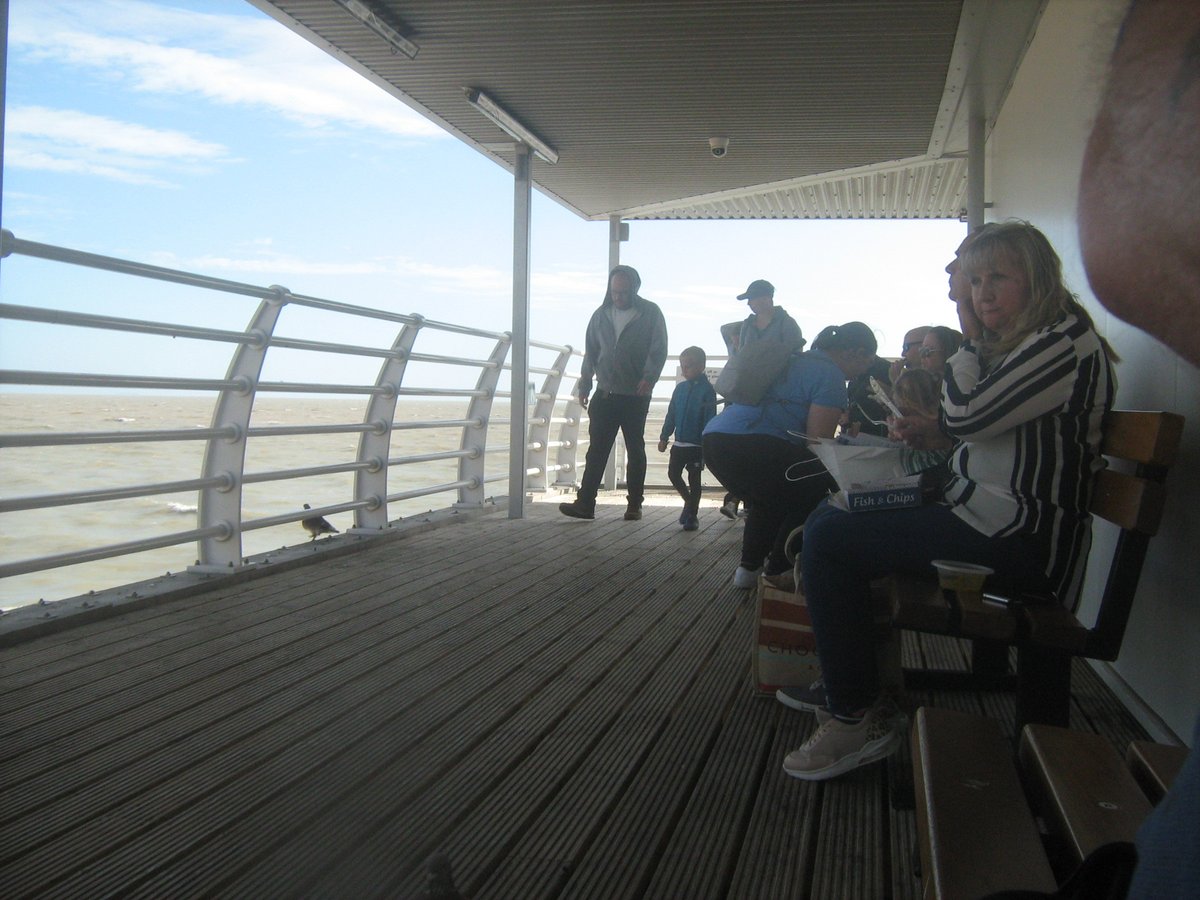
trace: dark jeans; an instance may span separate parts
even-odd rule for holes
[[[788,532],[782,530],[785,522],[795,518],[800,524],[823,497],[836,488],[836,483],[807,447],[768,435],[710,433],[703,437],[703,453],[707,466],[726,489],[746,502],[747,516],[743,533],[741,565],[754,570],[765,564],[768,573],[774,574],[789,569],[784,549]]]
[[[689,447],[671,446],[668,466],[668,477],[670,482],[676,489],[684,501],[686,511],[695,514],[698,510],[702,487],[703,456],[702,448],[697,446]],[[688,480],[686,484],[682,476],[685,467],[688,473]]]
[[[1023,537],[993,538],[979,532],[954,515],[950,507],[933,503],[915,508],[848,513],[822,502],[806,520],[801,560],[803,585],[814,631],[829,709],[839,715],[850,715],[872,704],[879,693],[870,600],[870,581],[896,571],[933,576],[932,559],[949,559],[983,564],[995,570],[985,587],[1007,595],[1025,592],[1044,594],[1049,590],[1040,554]]]
[[[647,462],[644,433],[650,402],[650,396],[620,395],[598,390],[588,404],[589,422],[589,444],[585,458],[585,468],[577,498],[587,503],[594,503],[618,430],[623,434],[626,450],[626,466],[627,500],[632,505],[642,505]]]

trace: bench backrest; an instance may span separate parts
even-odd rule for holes
[[[1101,659],[1115,659],[1121,644],[1150,539],[1158,530],[1164,506],[1166,476],[1177,455],[1184,423],[1183,416],[1167,412],[1113,410],[1106,416],[1102,449],[1111,464],[1098,476],[1090,508],[1093,514],[1113,523],[1121,528],[1095,625],[1089,631],[1085,656]]]

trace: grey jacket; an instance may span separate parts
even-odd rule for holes
[[[780,306],[775,306],[772,318],[767,327],[760,331],[755,325],[756,314],[752,314],[743,322],[740,333],[739,348],[757,340],[769,339],[777,341],[794,348],[798,351],[807,343],[797,322]]]
[[[609,312],[612,305],[611,293],[607,291],[603,303],[593,314],[587,327],[585,339],[585,353],[575,394],[591,393],[594,378],[598,389],[617,394],[635,395],[639,382],[644,380],[653,385],[659,379],[667,357],[667,332],[664,317],[657,305],[635,294],[632,301],[635,317],[625,326],[618,340]]]

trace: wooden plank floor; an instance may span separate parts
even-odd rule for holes
[[[780,762],[814,727],[813,719],[752,693],[749,667],[752,615],[750,596],[731,587],[742,527],[706,510],[699,532],[681,532],[675,507],[648,507],[642,522],[623,522],[620,506],[602,506],[595,522],[564,520],[551,505],[535,504],[519,522],[494,515],[371,545],[367,549],[46,635],[0,651],[0,896],[417,897],[425,892],[429,858],[448,856],[458,890],[468,897],[906,898],[920,895],[912,864],[913,814],[889,803],[889,782],[905,774],[903,757],[819,786],[786,778]],[[1107,734],[1120,746],[1145,734],[1085,666],[1075,673],[1074,725]],[[966,657],[958,643],[906,636],[906,664],[961,668]],[[1010,696],[944,693],[910,698],[1013,719]]]

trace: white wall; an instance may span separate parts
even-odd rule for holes
[[[1122,408],[1166,409],[1186,416],[1183,455],[1171,475],[1166,519],[1151,548],[1116,671],[1177,736],[1189,737],[1200,705],[1200,520],[1200,372],[1144,333],[1107,313],[1089,291],[1079,252],[1075,212],[1082,153],[1126,0],[1051,0],[989,141],[987,199],[995,204],[986,217],[992,221],[1016,216],[1030,221],[1045,232],[1062,257],[1067,281],[1089,308],[1099,327],[1119,354],[1117,405]],[[1111,537],[1097,533],[1081,617],[1087,622],[1102,585],[1096,575],[1106,564]]]

